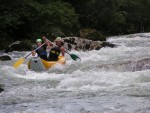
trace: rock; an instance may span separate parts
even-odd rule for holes
[[[4,89],[0,87],[0,94],[3,90],[4,92]]]
[[[117,46],[108,42],[103,42],[102,45],[102,47],[109,47],[113,48]]]
[[[115,62],[106,64],[104,63],[98,64],[95,66],[103,70],[108,70],[106,71],[110,70],[114,70],[118,72],[127,72],[125,71],[130,72],[141,71],[146,70],[150,70],[150,59],[149,57],[145,58],[146,57],[139,59],[136,60],[134,59],[123,60],[119,62]],[[149,83],[150,81],[149,76],[148,79],[144,79],[147,80]]]
[[[5,90],[1,88],[0,89],[0,93]]]
[[[93,29],[85,28],[87,29],[82,29],[79,31],[80,35],[81,38],[85,38],[90,40],[97,41],[97,40],[100,41],[106,41],[106,38],[103,33],[100,32],[94,29]]]
[[[15,41],[15,42],[8,46],[5,51],[6,53],[14,51],[30,51],[32,47],[33,46],[29,43],[25,41]]]
[[[10,56],[6,55],[2,55],[4,56],[0,56],[0,61],[3,61],[12,60]]]
[[[72,49],[79,50],[87,51],[92,50],[99,50],[103,47],[115,47],[115,45],[108,42],[96,41],[94,41],[82,38],[76,37],[65,37],[64,39],[63,37],[64,43],[64,45],[65,49],[70,50]]]
[[[94,50],[98,50],[102,48],[103,47],[115,47],[115,45],[108,42],[98,41],[93,41],[88,39],[76,37],[67,37],[63,38],[64,40],[64,45],[65,49],[70,50],[74,49],[77,50],[87,51]],[[20,51],[28,51],[32,50],[32,46],[31,43],[29,43],[25,41],[17,41],[15,42],[8,47],[5,51],[5,52]]]

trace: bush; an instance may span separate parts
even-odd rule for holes
[[[0,50],[4,50],[7,46],[8,47],[9,44],[13,42],[13,40],[6,34],[8,33],[3,33],[0,35],[1,37],[0,46],[1,44],[0,49]]]
[[[96,41],[106,41],[106,37],[100,32],[94,29],[90,29],[89,28],[85,29],[81,29],[80,32],[80,37],[83,38],[84,38]]]

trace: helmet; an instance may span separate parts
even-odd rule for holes
[[[62,42],[63,41],[61,37],[58,37],[55,39],[55,43],[57,41],[61,41]]]
[[[37,39],[36,42],[42,42],[42,40],[41,39]]]

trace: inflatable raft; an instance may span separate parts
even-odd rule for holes
[[[58,61],[46,61],[42,59],[39,57],[33,57],[29,60],[28,65],[28,69],[32,70],[33,71],[39,71],[37,72],[45,71],[57,64],[62,64],[63,66],[66,62],[66,61],[64,56],[59,56],[59,57]]]

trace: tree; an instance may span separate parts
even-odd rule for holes
[[[1,20],[0,27],[0,37],[4,37],[3,40],[5,41],[9,39],[13,41],[18,40],[29,38],[27,39],[32,38],[32,39],[40,36],[44,33],[47,34],[62,35],[66,35],[74,33],[78,28],[79,24],[78,23],[78,16],[79,15],[75,14],[74,10],[70,4],[62,2],[59,0],[10,0],[1,0],[0,3],[0,12],[1,10],[0,17],[0,22]]]

